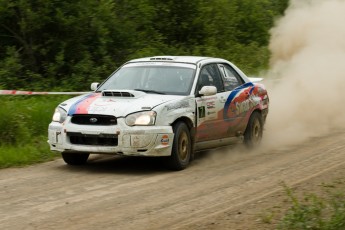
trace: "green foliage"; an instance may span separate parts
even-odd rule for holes
[[[340,230],[345,229],[345,192],[329,193],[327,198],[323,198],[319,197],[314,194],[306,195],[302,201],[298,200],[293,193],[291,189],[284,185],[286,193],[292,201],[292,205],[282,220],[279,226],[279,229],[288,229],[305,230],[309,229],[318,230]]]
[[[20,74],[23,70],[23,65],[19,62],[21,62],[19,55],[19,54],[14,47],[9,46],[8,48],[7,46],[5,52],[4,50],[5,55],[1,61],[0,62],[0,86],[2,85],[6,86],[10,84],[11,85],[20,85],[20,82],[26,80],[24,75]]]
[[[182,0],[140,0],[136,1],[126,0],[102,0],[50,1],[40,0],[34,1],[22,0],[18,1],[10,0],[1,0],[0,6],[0,87],[10,89],[41,90],[49,89],[54,90],[84,90],[88,88],[90,82],[101,81],[124,62],[133,58],[155,55],[197,55],[222,57],[232,61],[248,73],[255,73],[266,67],[269,56],[267,46],[269,35],[269,29],[273,26],[274,18],[282,14],[287,6],[287,0],[236,0],[232,1],[224,0],[196,0],[192,1]]]
[[[67,96],[51,96],[32,96],[28,97],[24,96],[1,96],[0,125],[0,168],[43,161],[47,159],[51,159],[54,155],[49,149],[47,142],[47,130],[55,107],[62,101],[68,98]]]
[[[51,152],[48,148],[46,141],[41,141],[34,144],[28,143],[23,145],[17,146],[10,145],[0,146],[0,169],[9,167],[18,166],[23,166],[31,164],[44,162],[56,158],[58,155],[55,153]]]

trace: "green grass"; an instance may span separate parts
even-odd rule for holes
[[[54,109],[58,104],[67,99],[71,96],[52,96],[1,96],[0,115],[0,168],[4,168],[14,166],[21,166],[50,160],[59,155],[50,152],[47,140],[47,134],[48,124],[50,123]]]
[[[305,195],[302,199],[298,199],[294,194],[291,189],[284,185],[285,190],[287,194],[290,199],[292,204],[290,208],[285,215],[281,221],[278,229],[285,230],[341,230],[345,229],[345,192],[341,190],[342,191],[337,191],[333,188],[327,191],[327,196],[323,197],[318,196],[314,194],[309,194]]]
[[[15,166],[21,166],[34,164],[51,160],[57,157],[57,154],[50,151],[47,145],[47,143],[42,141],[39,146],[33,146],[29,144],[21,146],[0,146],[0,168],[3,168]]]

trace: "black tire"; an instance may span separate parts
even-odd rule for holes
[[[86,163],[88,159],[89,155],[90,154],[84,153],[62,153],[62,157],[65,162],[66,163],[70,165],[82,165]]]
[[[258,112],[254,112],[251,116],[248,123],[247,127],[244,134],[244,143],[247,147],[252,148],[256,147],[257,146],[261,143],[263,132],[263,120],[261,114]]]
[[[181,170],[185,169],[188,165],[190,161],[192,153],[192,146],[190,134],[189,130],[186,124],[182,122],[178,122],[173,126],[173,130],[175,135],[174,137],[171,156],[168,159],[168,165],[170,169],[175,170]]]

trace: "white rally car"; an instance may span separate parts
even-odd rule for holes
[[[257,145],[261,140],[269,103],[267,92],[263,85],[256,82],[248,77],[232,63],[224,59],[204,57],[182,56],[158,56],[132,60],[126,63],[119,68],[101,84],[92,83],[91,88],[93,92],[70,99],[58,105],[48,129],[49,137],[49,143],[51,150],[61,152],[65,163],[72,165],[77,165],[86,163],[90,153],[105,154],[116,154],[130,156],[143,156],[166,157],[167,163],[172,169],[179,170],[184,169],[192,159],[195,151],[227,145],[236,140],[242,139],[246,145],[252,147]]]

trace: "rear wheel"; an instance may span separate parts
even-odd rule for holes
[[[65,162],[66,163],[70,165],[82,165],[86,163],[88,159],[89,155],[90,154],[84,153],[62,153],[62,157]]]
[[[247,127],[244,134],[244,142],[247,147],[252,148],[257,146],[261,143],[263,132],[263,122],[261,114],[258,112],[254,112],[251,116],[248,123]]]
[[[174,170],[180,170],[185,169],[188,165],[190,161],[192,152],[192,146],[190,134],[189,130],[186,124],[182,122],[178,122],[173,126],[174,136],[172,151],[171,155],[168,159],[168,163],[169,167],[170,168]]]

